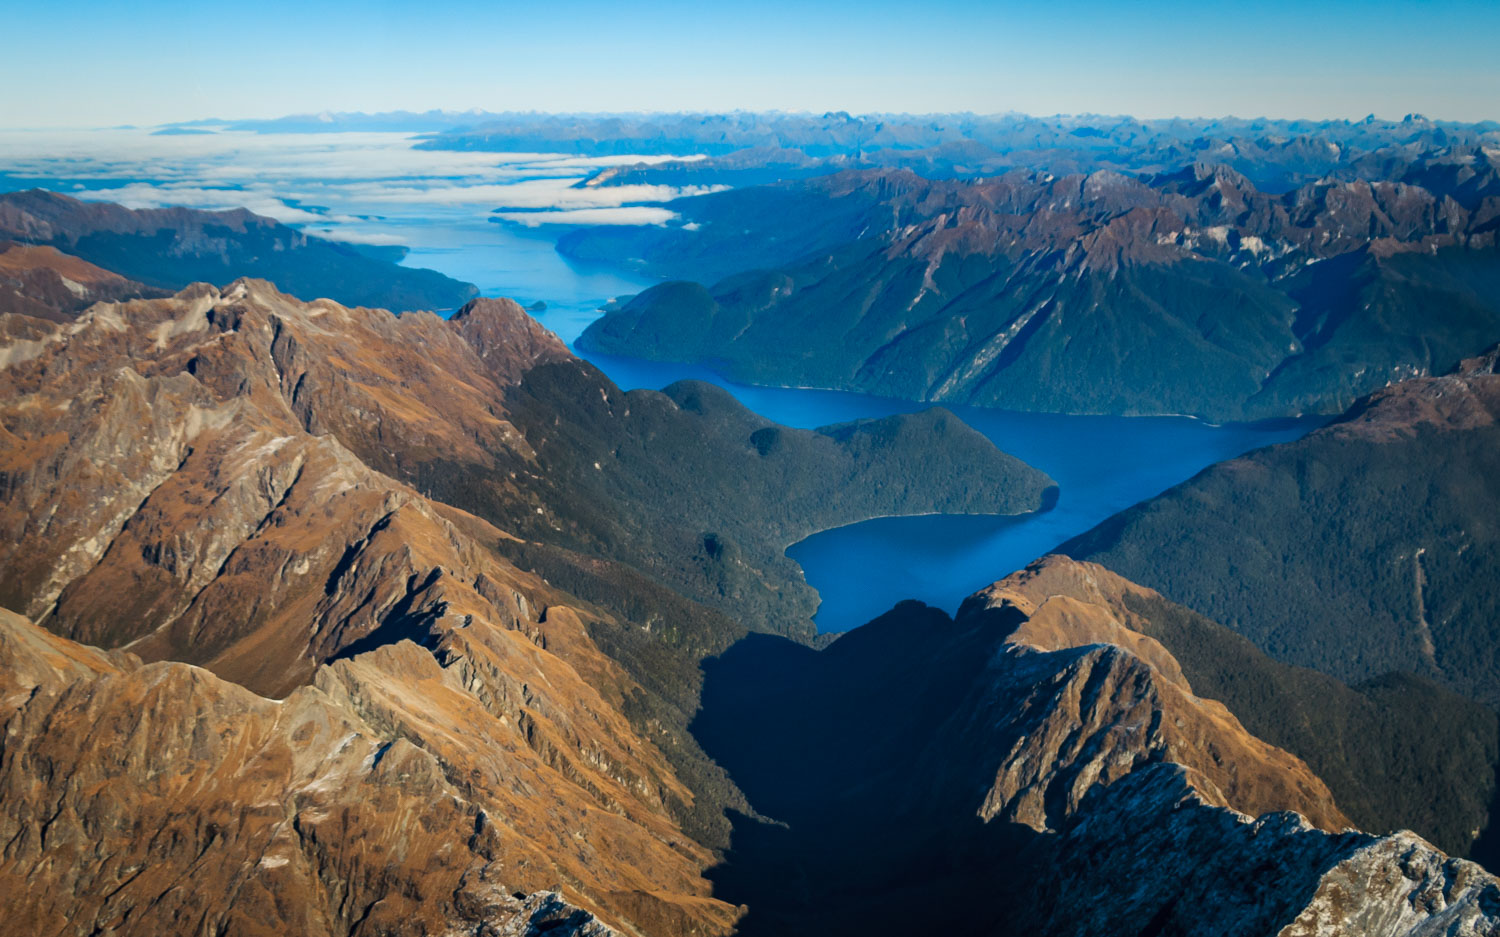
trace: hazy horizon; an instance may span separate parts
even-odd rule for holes
[[[1316,120],[1423,114],[1434,119],[1470,122],[1500,118],[1500,70],[1491,65],[1493,37],[1500,34],[1500,5],[1472,0],[1294,3],[1275,0],[1252,10],[1228,3],[1157,2],[1147,6],[1077,0],[1048,5],[941,0],[916,11],[894,2],[769,3],[725,8],[656,0],[627,8],[589,1],[563,22],[543,9],[464,2],[410,6],[394,3],[308,5],[268,0],[252,8],[159,0],[123,7],[87,0],[64,7],[36,6],[8,14],[13,53],[0,65],[0,76],[28,92],[8,99],[0,115],[5,128],[149,126],[217,117],[242,121],[300,114],[432,109],[562,113],[689,113],[760,112],[1116,114],[1148,119],[1226,115]]]
[[[375,111],[323,109],[265,115],[214,114],[193,116],[154,123],[117,123],[113,124],[10,126],[0,125],[0,132],[71,132],[105,130],[152,130],[318,118],[325,115],[334,118],[380,118],[403,114],[418,117],[436,114],[448,117],[472,116],[497,118],[533,115],[588,118],[609,117],[667,117],[737,115],[776,116],[813,116],[842,113],[856,119],[895,118],[915,119],[964,116],[982,119],[1013,116],[1047,120],[1137,120],[1151,123],[1177,121],[1191,122],[1230,121],[1248,122],[1263,121],[1320,123],[1335,122],[1357,123],[1367,118],[1396,123],[1412,115],[1438,123],[1470,125],[1500,122],[1500,116],[1474,119],[1455,118],[1419,111],[1407,111],[1397,114],[1377,110],[1355,116],[1318,117],[1295,114],[1264,113],[1250,114],[1179,114],[1152,116],[1123,112],[1081,112],[1037,113],[1014,110],[987,112],[965,111],[874,111],[787,109],[661,110],[522,110],[492,111],[481,108],[432,107],[420,109],[403,108]],[[348,132],[330,128],[330,132]],[[451,126],[464,126],[459,121]]]

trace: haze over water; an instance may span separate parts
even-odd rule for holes
[[[142,131],[98,131],[58,134],[0,133],[0,190],[43,186],[80,197],[118,200],[131,207],[183,204],[200,208],[248,207],[321,235],[369,245],[405,245],[411,249],[404,262],[478,284],[483,294],[548,304],[536,317],[571,346],[606,301],[638,292],[655,282],[627,271],[567,261],[552,248],[558,228],[493,223],[494,208],[518,207],[526,220],[541,220],[535,213],[589,212],[591,218],[627,223],[663,210],[642,203],[667,201],[679,191],[631,192],[572,188],[598,165],[633,161],[633,156],[593,160],[542,154],[465,154],[411,151],[410,138],[399,134],[224,134],[155,138]],[[816,620],[822,631],[842,631],[862,624],[910,597],[952,612],[967,594],[1015,570],[1111,515],[1190,477],[1207,466],[1255,448],[1298,438],[1322,421],[1310,419],[1216,426],[1185,418],[1130,418],[1029,414],[971,408],[950,408],[1005,451],[1048,473],[1062,489],[1054,510],[1020,517],[946,516],[877,519],[814,535],[788,548],[824,601]],[[684,378],[714,382],[766,419],[802,428],[926,409],[923,404],[836,391],[757,387],[734,383],[704,368],[578,352],[623,388],[659,389]]]

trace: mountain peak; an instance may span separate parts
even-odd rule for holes
[[[488,366],[492,374],[504,384],[516,383],[525,371],[539,364],[572,359],[572,355],[558,337],[543,326],[517,303],[507,298],[496,299],[480,297],[465,304],[449,321],[463,339]]]

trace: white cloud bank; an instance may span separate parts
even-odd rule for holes
[[[526,212],[497,212],[496,217],[528,227],[557,224],[576,225],[664,225],[676,219],[679,215],[664,208],[649,206],[629,206],[624,207],[534,211]]]
[[[0,132],[0,171],[41,180],[53,179],[82,199],[115,201],[132,208],[179,206],[212,210],[242,207],[285,223],[316,228],[319,235],[361,243],[403,243],[397,236],[380,232],[441,215],[483,221],[497,208],[501,217],[530,226],[545,224],[666,224],[676,216],[660,205],[679,197],[717,191],[726,187],[641,185],[577,187],[591,172],[604,167],[702,157],[634,156],[582,157],[558,154],[415,151],[410,135],[389,133],[269,134],[221,132],[202,135],[155,136],[140,130]],[[90,182],[80,191],[74,180]]]

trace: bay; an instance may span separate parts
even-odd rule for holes
[[[949,408],[1003,450],[1048,473],[1059,485],[1058,501],[1049,511],[1019,516],[951,515],[879,518],[815,534],[786,549],[823,600],[815,620],[821,632],[840,632],[859,626],[908,598],[953,612],[968,594],[1018,569],[1116,513],[1188,479],[1210,465],[1260,447],[1297,439],[1326,421],[1323,416],[1220,426],[1185,417],[1124,417],[1041,414],[968,407]],[[507,226],[456,223],[431,232],[410,231],[415,248],[407,261],[481,284],[484,294],[548,303],[535,317],[624,389],[660,389],[680,380],[700,380],[722,387],[757,414],[783,425],[812,429],[836,423],[920,411],[930,404],[831,390],[753,386],[734,382],[706,367],[605,355],[575,348],[574,343],[606,301],[643,290],[655,281],[613,268],[580,264],[555,253],[551,233]]]
[[[603,209],[627,221],[644,195],[660,204],[683,191],[637,192],[579,188],[589,171],[635,158],[584,159],[553,154],[431,153],[412,149],[413,138],[400,134],[220,134],[165,138],[134,130],[0,133],[0,190],[40,186],[139,207],[174,204],[211,209],[244,206],[324,236],[375,245],[407,245],[406,265],[432,268],[479,286],[484,294],[546,305],[533,314],[571,346],[607,301],[644,290],[655,281],[621,269],[570,261],[554,251],[558,227],[496,223],[494,210],[506,206],[548,210]],[[953,407],[959,416],[1008,452],[1048,473],[1061,487],[1052,510],[1018,517],[938,516],[875,519],[814,535],[787,548],[823,599],[816,621],[823,631],[846,631],[912,597],[952,612],[964,596],[1024,565],[1117,512],[1246,450],[1300,437],[1321,422],[1318,418],[1216,427],[1189,419],[1065,416]],[[725,388],[750,409],[775,422],[806,428],[924,409],[924,404],[834,391],[746,386],[725,379],[707,368],[581,353],[621,387],[658,389],[681,379],[704,380]]]

